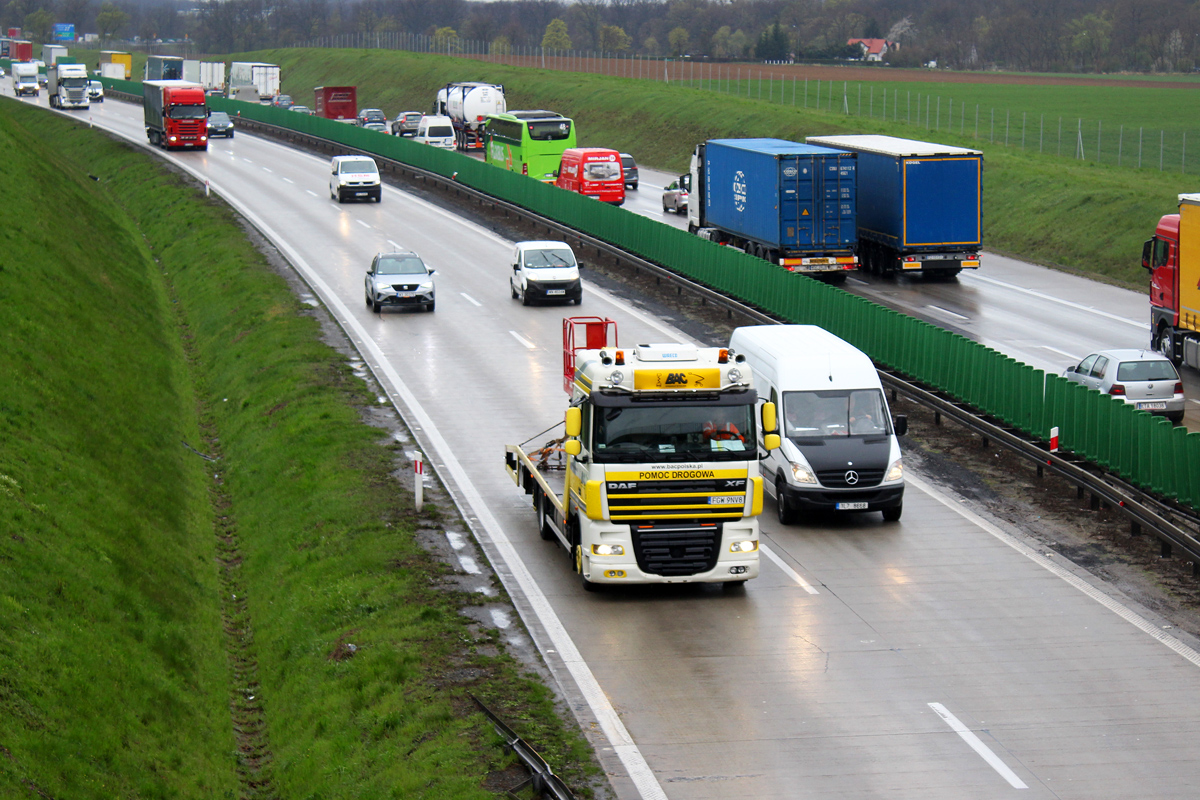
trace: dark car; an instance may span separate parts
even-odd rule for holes
[[[232,120],[226,112],[214,111],[209,115],[207,123],[208,135],[210,139],[219,136],[230,138],[234,138],[234,124]]]
[[[276,107],[287,109],[291,107],[293,104],[292,98],[288,95],[284,94],[280,94],[273,99],[272,104]]]
[[[380,109],[374,108],[364,108],[359,110],[356,120],[356,124],[364,127],[369,123],[379,123],[386,127],[387,121],[386,116]]]
[[[391,124],[391,132],[394,135],[405,136],[414,136],[418,128],[420,120],[423,115],[422,112],[412,111],[399,113],[396,118]]]
[[[620,157],[622,164],[624,174],[625,186],[634,190],[638,189],[639,178],[639,174],[637,165],[633,157],[629,154],[621,152]]]

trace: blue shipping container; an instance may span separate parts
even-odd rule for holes
[[[864,240],[877,241],[898,251],[916,252],[951,248],[978,248],[981,244],[981,211],[982,155],[979,151],[883,136],[860,135],[852,136],[808,137],[810,141],[855,151],[858,155],[858,207],[859,237]]]
[[[729,139],[708,141],[705,146],[703,195],[705,224],[780,251],[781,256],[851,252],[856,241],[856,155],[845,151],[775,139]]]

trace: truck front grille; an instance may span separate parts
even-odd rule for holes
[[[705,523],[666,523],[651,525],[631,525],[631,531],[634,550],[638,565],[643,572],[666,577],[695,575],[712,570],[716,564],[722,539],[722,524],[718,522]]]
[[[632,521],[660,519],[735,519],[743,516],[747,485],[747,478],[731,479],[670,480],[660,481],[608,481],[606,485],[608,501],[609,518],[614,521]],[[720,498],[735,498],[723,503]]]
[[[817,478],[823,486],[830,488],[861,488],[877,486],[883,479],[884,469],[847,470],[843,469],[837,470],[822,470],[817,472]],[[852,472],[856,479],[852,484],[848,477]]]

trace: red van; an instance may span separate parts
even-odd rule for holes
[[[563,153],[555,185],[566,190],[580,193],[619,206],[625,201],[625,189],[622,162],[618,151],[602,148],[567,148]]]

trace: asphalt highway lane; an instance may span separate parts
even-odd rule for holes
[[[521,307],[507,292],[509,241],[395,188],[385,188],[382,204],[338,204],[327,197],[326,160],[241,133],[202,152],[166,156],[212,182],[291,258],[361,349],[390,396],[405,413],[440,477],[449,484],[623,798],[998,798],[1011,796],[1085,799],[1190,796],[1200,749],[1194,699],[1200,695],[1200,654],[1155,619],[1072,567],[1034,549],[1016,530],[978,516],[958,499],[912,475],[900,524],[884,525],[877,515],[816,519],[786,527],[763,515],[763,574],[739,593],[711,587],[636,588],[593,594],[583,592],[563,550],[539,539],[529,503],[501,469],[502,446],[533,436],[562,418],[561,318],[579,313],[617,318],[623,343],[686,338],[591,285],[581,307]],[[1036,355],[1030,317],[1019,323],[1016,310],[1035,301],[1023,292],[968,277],[955,284],[892,283],[895,302],[943,307],[996,337],[1011,324],[1023,329],[1006,337]],[[414,249],[437,269],[438,310],[369,312],[363,301],[363,274],[373,253],[396,246]],[[139,108],[111,101],[88,112],[97,126],[144,143]],[[1081,333],[1044,342],[1067,352],[1090,341]],[[1121,328],[1110,319],[1096,328],[1107,335]],[[1010,292],[1016,300],[993,302],[991,292]]]

